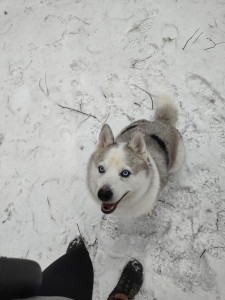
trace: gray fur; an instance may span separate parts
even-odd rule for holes
[[[120,134],[116,137],[115,141],[118,143],[128,143],[131,138],[135,133],[135,132],[139,131],[143,134],[148,152],[149,152],[156,164],[160,175],[161,183],[161,188],[167,183],[169,171],[175,161],[178,143],[181,138],[181,136],[177,129],[167,123],[167,122],[163,123],[161,119],[159,123],[158,121],[152,122],[145,120],[139,120],[131,124],[122,130]],[[157,143],[150,135],[156,135],[164,142],[168,152],[169,159],[169,163],[167,166],[167,160],[165,152],[162,149]]]
[[[162,94],[157,97],[156,108],[155,116],[154,120],[156,121],[165,123],[175,126],[175,125],[177,121],[177,111],[176,107],[173,102],[173,101],[168,95]]]
[[[93,161],[94,162],[96,167],[103,161],[104,161],[105,156],[107,155],[108,151],[114,147],[118,147],[118,144],[117,143],[113,143],[111,144],[106,146],[106,147],[99,149],[92,154],[90,161]]]
[[[149,167],[147,163],[141,156],[137,155],[132,151],[128,145],[127,144],[124,148],[124,149],[126,152],[126,164],[130,166],[132,169],[133,174],[137,174],[138,173],[142,170],[145,170],[147,176],[149,173]]]

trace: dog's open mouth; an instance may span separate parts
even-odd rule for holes
[[[130,191],[126,192],[116,203],[106,204],[108,203],[102,203],[101,208],[102,212],[106,214],[110,214],[111,213],[115,210],[117,206],[122,200],[129,192]]]

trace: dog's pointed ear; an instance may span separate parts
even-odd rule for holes
[[[143,134],[140,132],[136,132],[131,138],[131,139],[128,144],[129,147],[136,153],[141,154],[139,155],[144,155],[146,152],[146,145]]]
[[[97,147],[98,149],[102,149],[107,146],[111,144],[113,144],[114,140],[114,137],[111,129],[109,125],[108,124],[104,124],[99,135],[99,139]]]

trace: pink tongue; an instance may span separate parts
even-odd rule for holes
[[[108,204],[104,203],[103,202],[101,206],[103,211],[105,212],[109,212],[109,213],[116,208],[117,204],[116,206],[116,203]]]

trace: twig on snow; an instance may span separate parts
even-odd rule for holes
[[[47,76],[45,72],[45,82],[46,92],[44,89],[41,85],[41,77],[39,81],[39,86],[41,90],[44,94],[45,96],[49,96],[49,91],[47,83]]]
[[[153,100],[151,94],[147,91],[140,87],[134,84],[130,84],[133,86],[140,89],[141,90],[148,94],[152,102],[152,110],[153,108]]]
[[[213,25],[208,24],[211,28],[216,27],[217,27],[217,23],[215,18],[214,16],[214,20],[215,24]]]
[[[94,118],[100,122],[97,117],[91,114],[86,113],[82,111],[72,108],[67,107],[59,104],[57,104],[58,106],[64,109],[65,109],[79,113],[87,116],[90,117]]]
[[[81,233],[78,223],[77,222],[77,227],[81,238],[85,245],[85,241]]]
[[[79,123],[83,123],[90,118],[90,115],[82,121]]]
[[[143,62],[149,59],[153,56],[154,53],[149,56],[145,58],[141,59],[135,59],[131,66],[131,68],[135,68],[136,66],[136,64]]]
[[[203,256],[206,251],[206,249],[204,249],[200,256],[200,258]]]
[[[29,249],[28,249],[24,258],[26,259],[27,258],[29,253]]]
[[[82,104],[82,98],[81,101],[79,105],[80,107],[80,111],[82,111],[82,106],[83,102]]]
[[[47,73],[45,73],[45,83],[47,96],[49,96],[49,90],[47,84]]]
[[[206,38],[214,44],[214,45],[210,47],[203,49],[206,50],[213,49],[214,48],[218,45],[220,44],[224,44],[225,42],[225,41],[223,42],[216,43],[210,38]]]
[[[193,238],[195,239],[202,230],[203,226],[204,225],[199,226],[199,227],[196,233],[193,232],[193,217],[192,219],[192,226]]]
[[[32,59],[25,68],[24,66],[24,70],[27,70],[32,63]]]
[[[201,28],[197,29],[194,33],[186,42],[183,48],[182,49],[184,50],[188,43],[194,36],[199,30]]]
[[[39,86],[44,95],[46,96],[46,94],[44,90],[41,85],[41,78],[39,81]]]
[[[49,197],[47,197],[47,201],[49,208],[50,212],[50,216],[53,221],[56,222],[56,221],[52,214],[51,209],[51,205],[49,199]]]
[[[110,113],[109,112],[106,118],[102,124],[103,126],[105,124],[109,117]]]
[[[101,89],[102,95],[105,97],[103,98],[107,98],[107,97],[104,91]]]
[[[200,259],[204,254],[205,252],[210,250],[217,249],[225,249],[225,247],[223,246],[216,246],[206,249],[204,249],[200,256]]]
[[[172,206],[174,208],[176,207],[170,203],[163,200],[157,200],[165,204]]]
[[[91,25],[91,24],[87,22],[76,16],[73,17],[78,20],[84,24],[87,25]]]
[[[50,209],[51,207],[50,202],[48,197],[47,196],[47,202]]]
[[[220,213],[221,213],[225,212],[225,210],[221,210],[217,212],[216,226],[218,232],[219,228],[219,226],[220,216],[219,218]]]
[[[92,246],[91,247],[95,245],[97,243],[98,239],[96,238],[94,242],[92,244],[88,244],[88,246]]]
[[[219,123],[221,123],[221,121],[214,117],[212,117],[213,119]]]
[[[202,31],[198,36],[193,42],[192,44],[194,44],[200,37],[203,33]]]

